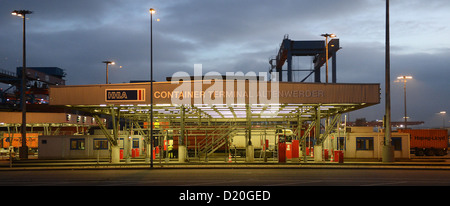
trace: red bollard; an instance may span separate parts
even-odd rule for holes
[[[278,157],[279,163],[285,163],[286,161],[286,144],[284,143],[278,143]]]
[[[289,141],[287,144],[286,142],[286,159],[292,159],[292,145]]]
[[[339,150],[335,150],[334,153],[334,162],[339,162],[339,158],[340,160],[339,155],[340,157],[339,153],[340,151]]]
[[[344,161],[344,155],[343,151],[339,151],[339,163],[343,163]]]
[[[156,159],[155,154],[156,154],[155,149],[154,147],[152,151],[153,155],[153,158],[151,159]]]
[[[135,149],[131,149],[132,154],[132,158],[135,158],[136,156],[136,154]]]
[[[299,158],[299,140],[292,140],[292,149],[291,147],[292,153],[292,158]]]

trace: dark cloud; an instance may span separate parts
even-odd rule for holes
[[[35,11],[27,20],[28,66],[56,66],[66,70],[68,85],[105,83],[105,65],[101,62],[108,59],[116,61],[117,65],[110,67],[110,81],[115,84],[132,80],[148,80],[150,76],[150,16],[147,10],[152,7],[156,9],[153,25],[154,76],[158,82],[178,71],[184,71],[193,74],[193,64],[203,64],[203,72],[213,71],[224,72],[248,71],[263,72],[269,69],[268,59],[275,56],[285,33],[293,40],[321,40],[320,33],[337,33],[343,48],[338,53],[338,82],[380,83],[384,91],[384,1],[368,0],[315,1],[299,0],[273,1],[268,0],[256,1],[225,0],[213,1],[188,0],[156,1],[136,0],[132,1],[116,0],[101,1],[11,0],[0,0],[0,24],[2,28],[0,35],[0,68],[12,71],[22,63],[21,20],[9,14],[13,9],[27,9]],[[426,121],[431,126],[439,126],[441,121],[434,113],[445,110],[450,113],[448,92],[449,60],[448,55],[450,43],[445,40],[449,30],[445,21],[450,4],[447,0],[438,0],[430,2],[404,0],[391,2],[391,24],[392,78],[405,73],[415,77],[408,85],[408,106],[412,119]],[[403,117],[402,88],[398,83],[392,83],[393,120]],[[381,104],[351,114],[351,118],[365,117],[369,120],[382,118],[384,110],[384,92]],[[299,58],[299,67],[310,68],[309,58]]]

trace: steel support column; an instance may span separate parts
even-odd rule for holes
[[[178,158],[179,162],[185,162],[186,158],[186,153],[187,151],[185,139],[185,108],[183,104],[180,108],[180,112],[181,116],[180,121],[180,134],[178,140],[179,145],[178,146]]]
[[[316,106],[315,109],[315,141],[316,141],[314,145],[314,160],[317,161],[322,161],[322,143],[320,140],[320,135],[321,130],[320,121],[320,114],[321,116],[320,106]]]
[[[114,113],[116,113],[115,108],[111,108],[111,114],[113,126],[113,144],[111,144],[111,163],[119,163],[120,161],[120,149],[118,145],[118,137],[120,125],[119,126],[120,115],[120,111],[118,108],[117,115]]]
[[[288,82],[292,82],[292,52],[290,48],[287,53],[287,76]]]
[[[337,65],[336,61],[337,63],[336,59],[337,61],[336,56],[337,56],[335,51],[334,53],[333,51],[332,56],[332,83],[337,83],[337,74],[336,69]]]
[[[251,139],[252,135],[251,133],[252,127],[251,120],[252,122],[252,115],[251,110],[249,105],[247,103],[246,108],[246,112],[247,120],[246,124],[247,128],[247,137],[248,143],[246,149],[246,161],[249,162],[253,162],[254,160],[254,147],[253,147]]]

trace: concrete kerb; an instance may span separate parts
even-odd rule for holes
[[[428,163],[422,162],[418,163],[404,162],[382,163],[378,162],[361,162],[339,163],[319,162],[321,163],[237,163],[170,163],[164,164],[154,163],[152,168],[151,168],[149,164],[141,163],[118,163],[114,164],[106,162],[94,163],[78,162],[74,163],[17,163],[9,167],[9,165],[1,164],[0,171],[36,170],[75,170],[116,169],[407,169],[430,170],[450,170],[450,163]]]

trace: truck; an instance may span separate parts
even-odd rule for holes
[[[442,156],[447,155],[448,151],[448,137],[447,130],[443,129],[401,129],[397,132],[406,133],[410,133],[410,153],[419,156]]]

